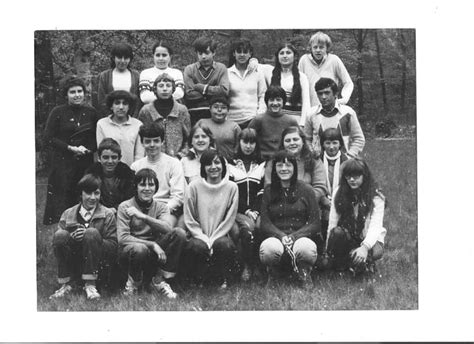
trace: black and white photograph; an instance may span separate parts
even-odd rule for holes
[[[473,51],[466,36],[468,6],[433,0],[423,5],[406,1],[381,3],[373,1],[321,3],[192,2],[141,4],[122,1],[85,2],[79,5],[51,1],[30,6],[25,25],[4,24],[6,80],[10,80],[3,140],[5,166],[4,195],[6,221],[2,254],[3,285],[0,290],[6,327],[0,339],[12,341],[315,341],[471,340],[469,321],[474,306],[470,220],[469,144],[471,120],[469,114],[469,82],[474,76],[466,64]],[[19,3],[4,13],[22,13]]]

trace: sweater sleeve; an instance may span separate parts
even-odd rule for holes
[[[380,196],[376,195],[374,199],[374,207],[372,212],[370,216],[366,221],[368,221],[367,232],[363,241],[362,240],[362,244],[365,244],[370,250],[374,245],[378,241],[384,242],[384,238],[386,234],[386,230],[383,226],[383,222],[385,203],[384,199]]]
[[[96,131],[96,139],[97,145],[99,145],[105,137],[105,134],[102,127],[102,122],[100,119],[97,124]]]
[[[189,231],[193,237],[201,240],[207,244],[209,248],[211,247],[210,238],[205,235],[202,230],[201,226],[199,222],[199,217],[197,203],[198,200],[197,195],[197,190],[195,186],[195,183],[191,183],[188,188],[187,195],[184,204],[184,222],[186,227]]]
[[[264,100],[264,96],[267,89],[267,87],[263,71],[258,71],[257,93],[258,103],[257,114],[262,114],[266,112],[267,108]]]
[[[184,70],[184,74],[183,79],[184,77],[185,97],[186,99],[196,101],[204,98],[202,93],[195,89],[196,84],[193,79],[192,70],[195,66],[192,64],[187,66],[186,66]]]
[[[356,114],[353,110],[349,113],[350,117],[350,127],[351,125],[350,134],[350,139],[348,151],[348,155],[353,158],[359,155],[362,151],[365,145],[365,137],[364,135]]]
[[[106,72],[108,71],[104,71],[99,75],[98,88],[98,108],[102,117],[106,115],[107,113],[106,103],[107,87],[107,77]]]
[[[335,197],[332,197],[330,210],[329,214],[328,227],[327,234],[326,247],[327,249],[327,244],[330,237],[331,232],[338,224],[340,216],[337,212],[335,206]],[[337,189],[333,191],[333,195],[337,195]]]
[[[304,225],[296,231],[292,233],[293,238],[296,240],[302,237],[315,237],[315,235],[321,231],[320,217],[318,201],[314,192],[307,187],[307,185],[301,185],[301,196],[304,200],[309,210],[309,217]]]
[[[171,175],[169,180],[170,188],[170,199],[168,202],[168,208],[173,211],[182,206],[184,198],[184,192],[185,182],[183,169],[181,164],[178,159],[173,159],[171,166]]]
[[[119,205],[117,213],[117,233],[118,243],[122,246],[129,244],[136,243],[141,243],[148,247],[149,249],[153,249],[154,242],[152,241],[145,240],[135,237],[131,234],[131,230],[130,226],[131,222],[131,218],[125,211],[128,206],[127,202],[124,202]]]
[[[112,247],[116,249],[117,247],[117,233],[116,220],[115,215],[113,211],[107,211],[106,214],[102,236],[103,240],[107,243],[107,246]]]
[[[350,99],[351,95],[353,91],[354,85],[348,72],[342,61],[341,61],[339,57],[337,57],[338,60],[336,70],[337,76],[340,80],[342,84],[341,97],[342,98],[338,100],[340,104],[344,105],[348,103]]]
[[[183,74],[180,70],[176,69],[174,69],[175,72],[173,77],[174,77],[175,84],[176,88],[173,94],[173,98],[176,100],[182,99],[184,95],[184,81]]]
[[[212,247],[213,243],[218,239],[226,235],[231,229],[235,222],[236,217],[238,208],[238,188],[236,184],[232,182],[228,182],[231,187],[228,198],[227,203],[226,212],[224,217],[222,221],[217,227],[210,237],[210,246]]]
[[[191,128],[190,114],[189,113],[187,107],[186,108],[183,104],[183,114],[182,131],[183,139],[180,151],[181,151],[181,156],[185,156],[188,152],[189,147],[188,146],[188,139],[190,134]]]
[[[217,84],[218,85],[214,86],[209,85],[206,90],[206,95],[209,96],[213,96],[217,95],[222,96],[226,96],[226,98],[229,94],[230,86],[230,82],[228,76],[227,67],[226,69],[224,65],[223,68],[219,68],[218,71],[219,73],[218,77]]]
[[[134,152],[134,161],[138,160],[144,157],[145,155],[144,147],[143,146],[139,135],[137,135],[135,139]]]
[[[153,81],[149,80],[147,69],[146,69],[140,73],[139,84],[139,88],[140,98],[143,103],[146,104],[153,102],[156,98],[156,97],[152,90],[152,83],[154,80]]]
[[[311,180],[311,184],[316,196],[318,203],[320,198],[325,196],[328,192],[326,183],[327,181],[326,173],[323,162],[319,159],[314,159],[314,167],[312,171]]]
[[[275,226],[271,220],[270,217],[268,208],[270,204],[270,200],[271,196],[270,186],[267,186],[263,194],[263,198],[262,203],[260,217],[261,215],[261,231],[265,237],[263,238],[274,237],[280,240],[283,237],[287,235]]]
[[[306,122],[306,118],[308,117],[308,113],[310,109],[310,98],[309,87],[309,83],[308,79],[306,75],[300,72],[301,95],[302,106],[301,117],[299,125],[301,126],[305,126]]]

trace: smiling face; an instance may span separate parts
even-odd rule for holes
[[[237,52],[237,50],[233,52],[233,56],[235,57],[236,63],[237,64],[244,66],[242,65],[247,65],[251,57],[251,55],[250,51],[238,50]]]
[[[301,137],[298,132],[292,132],[294,133],[289,133],[284,136],[283,143],[284,149],[292,155],[294,156],[298,156],[300,154],[303,147],[303,141]]]
[[[117,166],[120,159],[120,158],[119,154],[109,149],[104,149],[98,158],[99,161],[105,174],[113,174]]]
[[[212,120],[217,123],[223,123],[225,120],[228,113],[228,106],[225,104],[219,102],[215,102],[210,108],[210,111]]]
[[[84,100],[84,89],[80,86],[73,86],[69,88],[67,92],[67,96],[68,104],[73,105],[80,105]]]
[[[282,182],[289,182],[294,172],[294,167],[292,163],[290,161],[286,160],[287,161],[282,161],[276,162],[275,167],[275,169],[276,173]]]
[[[280,113],[283,108],[284,103],[283,102],[283,98],[279,97],[275,97],[277,98],[272,98],[268,99],[268,103],[267,106],[270,112],[270,114],[280,114]]]
[[[318,63],[322,61],[323,59],[327,54],[327,47],[325,43],[323,42],[315,42],[311,47],[311,52],[314,59]]]
[[[329,87],[316,91],[319,100],[321,104],[324,109],[332,110],[334,108],[336,101],[336,96],[333,92],[333,90]]]
[[[210,139],[208,135],[201,129],[203,128],[197,128],[192,137],[192,146],[196,152],[197,153],[201,153],[209,148],[210,144]]]
[[[206,177],[206,181],[211,184],[216,184],[222,181],[222,173],[223,167],[221,161],[218,156],[215,156],[210,165],[206,165],[205,167]]]
[[[327,155],[331,157],[332,157],[336,156],[341,147],[339,140],[325,140],[323,143],[323,148]]]
[[[214,60],[215,52],[213,52],[209,49],[211,48],[209,47],[203,52],[196,52],[198,60],[202,66],[206,67],[210,67],[212,64]]]
[[[240,140],[239,142],[241,150],[244,155],[249,155],[253,154],[256,148],[256,142],[255,142]]]
[[[123,99],[115,99],[112,104],[111,109],[115,118],[118,119],[124,119],[128,116],[128,112],[130,108],[130,106],[127,100]]]
[[[278,53],[278,60],[282,67],[290,68],[293,65],[294,61],[294,52],[290,49],[287,47],[283,47]]]
[[[156,94],[159,99],[168,99],[172,97],[173,91],[173,86],[172,82],[163,80],[163,81],[158,82],[156,85]]]
[[[101,193],[100,189],[97,189],[91,192],[87,192],[83,190],[81,193],[81,202],[83,207],[87,210],[91,210],[95,208],[99,202]]]
[[[120,71],[125,71],[128,67],[129,64],[131,60],[129,57],[121,56],[123,57],[114,56],[115,67]]]
[[[345,178],[348,184],[352,190],[356,190],[357,189],[363,184],[364,178],[362,174],[354,175],[356,174],[352,174],[350,175],[346,175]]]
[[[159,69],[166,69],[169,65],[171,58],[167,48],[161,47],[160,46],[156,48],[153,56],[155,67]]]
[[[137,189],[137,195],[140,201],[147,202],[148,202],[152,201],[153,197],[157,190],[156,189],[156,185],[153,179],[145,179],[147,180],[142,179],[139,184],[138,182]]]
[[[151,157],[152,158],[156,158],[161,152],[163,143],[161,139],[161,137],[154,137],[150,138],[148,137],[144,137],[142,143],[144,147],[147,156]]]

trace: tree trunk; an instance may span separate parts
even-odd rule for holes
[[[357,73],[356,80],[358,99],[358,115],[363,117],[364,109],[364,103],[363,82],[362,84],[363,78],[363,68],[362,53],[364,46],[364,41],[367,34],[367,30],[358,29],[360,30],[354,30],[354,37],[357,44],[358,55],[357,60]]]
[[[379,67],[380,83],[382,92],[382,96],[384,108],[384,116],[387,116],[389,111],[386,89],[386,83],[384,77],[384,71],[382,62],[380,49],[377,30],[375,30],[374,33],[374,38],[376,47],[377,57]]]
[[[402,62],[401,83],[401,87],[400,91],[401,95],[400,104],[401,112],[407,116],[406,111],[406,96],[407,62],[407,45],[403,30],[399,30],[399,37],[402,55]]]
[[[94,46],[93,42],[86,36],[82,35],[82,33],[78,32],[79,37],[76,35],[74,51],[73,62],[74,70],[76,75],[84,80],[86,85],[86,94],[85,101],[91,106],[91,99],[92,87],[91,82],[92,76],[90,66],[90,56]]]
[[[56,105],[55,88],[53,62],[51,42],[50,33],[47,31],[36,32],[35,39],[35,69],[36,111],[36,116],[37,124],[44,124],[45,121],[51,109]]]

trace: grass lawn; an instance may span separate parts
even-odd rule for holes
[[[367,141],[364,155],[388,201],[384,222],[387,232],[384,258],[378,262],[376,275],[355,280],[349,275],[329,272],[313,274],[314,286],[312,290],[303,290],[288,282],[284,281],[272,289],[266,289],[262,280],[231,284],[227,290],[217,292],[216,288],[200,289],[184,288],[178,300],[170,301],[161,296],[145,293],[130,297],[119,295],[106,295],[98,302],[87,301],[83,294],[72,295],[63,300],[50,301],[48,297],[57,288],[56,275],[56,263],[52,250],[51,241],[56,225],[46,226],[42,225],[46,188],[46,176],[37,176],[36,200],[37,204],[37,275],[38,311],[135,311],[182,310],[186,311],[225,310],[342,310],[350,309],[372,310],[418,309],[418,274],[417,249],[416,140],[385,141],[379,140]]]

